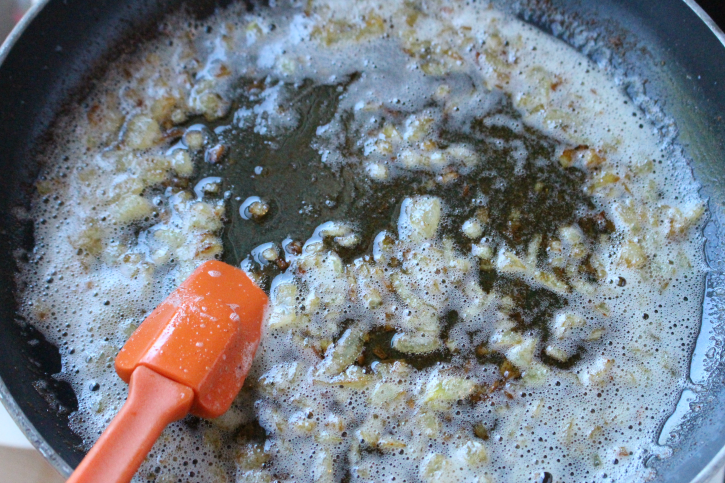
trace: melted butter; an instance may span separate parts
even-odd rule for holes
[[[205,481],[490,481],[640,481],[650,476],[643,460],[655,451],[660,426],[674,409],[686,379],[690,347],[697,333],[702,282],[701,237],[696,229],[702,204],[685,161],[676,157],[607,72],[557,40],[495,9],[476,6],[363,2],[312,2],[306,9],[244,11],[234,5],[191,30],[183,18],[170,18],[160,38],[114,68],[82,109],[60,122],[35,204],[37,250],[24,272],[23,314],[62,350],[65,378],[79,394],[79,410],[70,420],[89,445],[120,406],[126,390],[112,371],[112,359],[137,324],[202,260],[217,257],[246,269],[272,294],[272,317],[248,382],[230,412],[213,422],[190,419],[169,428],[138,475],[142,479]],[[239,207],[255,195],[270,206],[264,217],[243,219]]]

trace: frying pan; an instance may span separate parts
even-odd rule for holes
[[[555,34],[599,62],[606,63],[640,107],[658,116],[660,124],[674,134],[668,119],[677,119],[677,140],[692,161],[693,173],[702,186],[701,195],[709,200],[711,218],[706,227],[706,255],[711,270],[706,274],[701,333],[694,345],[691,375],[693,395],[688,401],[695,414],[672,439],[673,456],[647,463],[657,470],[656,482],[705,482],[725,464],[725,263],[722,228],[725,217],[725,35],[692,0],[532,0],[502,5],[536,26]],[[0,266],[0,398],[29,439],[61,473],[68,476],[84,455],[81,439],[68,428],[68,415],[78,406],[72,388],[52,377],[62,369],[59,353],[30,323],[17,317],[15,296],[17,261],[34,248],[33,223],[25,214],[39,168],[35,154],[45,141],[53,120],[69,106],[81,101],[108,64],[152,35],[154,25],[164,15],[182,6],[183,0],[47,0],[35,6],[0,49],[0,225],[0,252],[8,257]],[[204,17],[225,1],[197,0],[188,4],[195,16]]]

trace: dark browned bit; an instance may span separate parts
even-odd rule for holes
[[[598,272],[593,266],[591,262],[591,254],[588,254],[584,259],[579,266],[579,272],[590,282],[594,283],[598,281]]]
[[[215,75],[216,78],[220,78],[229,76],[231,73],[230,69],[224,64],[221,64],[219,68],[217,73]]]
[[[521,371],[509,361],[505,360],[501,365],[499,369],[502,376],[507,380],[513,379],[517,379],[521,377]]]
[[[587,236],[593,238],[597,235],[602,234],[612,234],[615,230],[615,226],[613,222],[608,219],[605,212],[601,211],[600,213],[593,215],[588,215],[583,217],[578,220],[579,225]]]
[[[186,130],[182,128],[177,126],[176,127],[172,127],[164,132],[162,137],[166,140],[174,140],[182,137],[185,131]]]
[[[509,220],[507,224],[508,231],[511,237],[516,243],[520,243],[520,233],[523,227],[520,221],[516,220]]]
[[[473,427],[473,431],[475,436],[485,441],[489,440],[490,435],[488,430],[483,423],[479,422],[480,423],[476,423]]]
[[[472,393],[469,397],[470,403],[477,404],[488,399],[489,396],[486,390],[481,386],[476,386],[475,390]]]
[[[205,157],[205,161],[209,163],[214,164],[218,163],[223,157],[226,152],[226,146],[223,144],[218,144],[206,150]]]
[[[295,255],[299,255],[302,253],[302,249],[303,245],[300,241],[295,240],[286,245],[286,249],[290,254]]]
[[[383,347],[382,347],[378,345],[371,349],[372,353],[377,357],[382,360],[386,360],[389,356],[387,352],[385,351]]]
[[[162,182],[162,186],[166,187],[170,187],[182,189],[187,189],[190,183],[189,179],[173,176],[169,178]]]

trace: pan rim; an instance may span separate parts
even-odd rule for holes
[[[30,9],[26,12],[18,23],[14,27],[0,46],[0,66],[4,63],[9,53],[20,38],[29,25],[39,13],[51,0],[41,0],[32,5]]]
[[[682,0],[705,24],[713,33],[718,39],[725,48],[725,32],[719,27],[708,13],[694,0]]]
[[[13,420],[31,443],[52,466],[63,476],[67,478],[72,474],[73,469],[47,442],[26,416],[9,391],[4,381],[0,377],[0,400]],[[10,52],[28,27],[43,9],[52,0],[41,0],[33,4],[0,46],[0,66],[4,64]],[[725,48],[725,33],[702,7],[694,0],[681,0],[705,25],[716,37]],[[689,483],[708,483],[725,465],[725,445],[700,472]]]

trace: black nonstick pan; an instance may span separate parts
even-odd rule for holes
[[[68,428],[68,416],[78,405],[71,387],[52,377],[62,369],[59,353],[29,322],[17,316],[15,295],[16,259],[34,248],[33,222],[25,215],[39,168],[35,154],[45,141],[54,119],[71,105],[81,101],[105,68],[119,56],[153,35],[155,24],[166,14],[184,5],[201,18],[225,2],[207,0],[49,0],[37,4],[0,49],[0,249],[6,259],[0,266],[0,398],[31,441],[63,475],[68,475],[85,454],[79,437]],[[722,226],[725,221],[725,36],[693,0],[532,0],[499,3],[525,20],[573,44],[595,60],[608,63],[622,81],[622,86],[645,110],[660,111],[676,121],[677,139],[691,160],[696,179],[702,184],[702,196],[708,199],[711,218],[705,230],[707,259],[710,266],[703,303],[703,327],[693,354],[692,387],[695,416],[680,433],[671,458],[647,462],[657,470],[656,482],[704,482],[725,464],[725,267]],[[706,373],[714,374],[707,385],[698,385]]]

